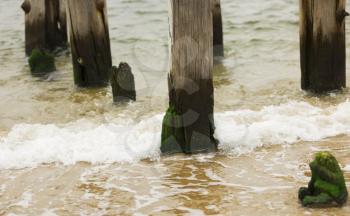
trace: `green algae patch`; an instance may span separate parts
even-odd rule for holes
[[[28,60],[31,72],[35,74],[39,74],[52,72],[56,70],[55,64],[54,57],[48,53],[44,51],[42,51],[38,49],[33,49],[30,56]]]
[[[184,134],[183,122],[181,116],[178,114],[173,106],[170,106],[167,111],[164,117],[162,125],[161,146],[161,152],[165,154],[170,154],[179,153],[183,152],[183,145],[185,141]]]
[[[300,188],[299,193],[299,198],[303,206],[327,206],[336,204],[340,206],[346,203],[348,194],[344,177],[343,173],[340,167],[338,162],[334,156],[328,152],[321,152],[316,154],[314,161],[310,163],[310,167],[312,174],[311,180],[307,188],[306,187]]]

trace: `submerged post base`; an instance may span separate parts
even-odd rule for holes
[[[186,139],[186,129],[184,125],[184,116],[177,113],[174,107],[170,106],[165,115],[162,126],[161,145],[161,152],[167,154],[183,153],[188,154],[204,153],[213,152],[217,151],[217,146],[218,142],[213,136],[211,137],[205,135],[197,132],[193,132],[192,136],[188,139]],[[191,127],[188,124],[187,127]],[[214,131],[214,128],[211,129]],[[212,127],[212,125],[209,126]]]
[[[56,70],[55,64],[54,57],[48,53],[44,51],[42,51],[38,49],[33,49],[30,56],[28,60],[31,72],[34,74],[42,74],[52,72]]]

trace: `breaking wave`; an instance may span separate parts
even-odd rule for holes
[[[0,169],[32,167],[45,163],[61,163],[65,165],[70,165],[78,162],[103,163],[123,163],[134,162],[148,158],[155,159],[160,157],[160,145],[161,125],[163,113],[137,122],[131,120],[118,123],[97,124],[85,119],[63,125],[21,124],[15,125],[6,136],[0,139]],[[345,102],[335,106],[323,109],[304,102],[293,101],[288,103],[275,106],[268,106],[258,111],[248,110],[241,110],[219,113],[215,114],[216,126],[216,136],[220,141],[220,151],[234,153],[245,153],[266,145],[291,144],[301,141],[317,141],[325,138],[342,134],[350,134],[350,102]]]

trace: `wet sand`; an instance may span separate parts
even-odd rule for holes
[[[310,178],[310,172],[308,166],[315,152],[326,150],[332,151],[339,161],[343,168],[350,163],[349,150],[350,140],[348,136],[339,136],[319,142],[311,142],[282,146],[270,146],[245,155],[225,155],[220,153],[207,155],[186,156],[180,155],[163,157],[159,160],[153,162],[148,160],[133,164],[115,164],[93,165],[86,163],[80,163],[73,166],[51,165],[45,165],[35,168],[15,170],[0,170],[0,215],[19,214],[38,215],[51,213],[51,215],[191,215],[335,215],[344,216],[350,214],[350,202],[341,208],[311,209],[302,207],[298,201],[297,194],[299,187],[307,185]],[[348,186],[350,186],[350,169],[346,169],[345,176]]]

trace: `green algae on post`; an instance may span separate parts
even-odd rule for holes
[[[46,73],[52,72],[56,70],[54,59],[54,57],[48,53],[44,51],[42,51],[38,49],[33,49],[30,56],[28,60],[31,72],[35,74]]]
[[[170,106],[167,111],[163,120],[162,126],[161,143],[161,152],[164,153],[170,154],[175,153],[181,153],[183,148],[184,147],[180,145],[184,143],[184,130],[182,125],[183,125],[181,116],[179,115],[178,114],[173,106]]]
[[[340,206],[344,204],[347,200],[348,194],[343,173],[339,166],[338,162],[333,155],[328,152],[321,152],[316,154],[314,161],[310,163],[310,166],[312,173],[311,181],[309,183],[308,188],[300,188],[299,193],[299,198],[303,206],[326,206],[331,205],[335,203]]]

